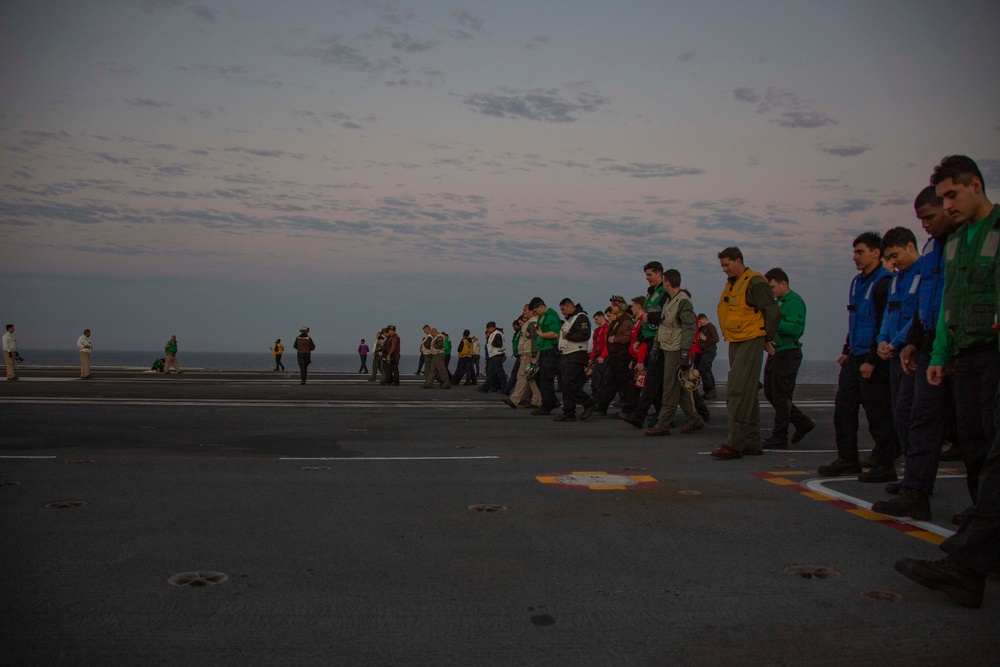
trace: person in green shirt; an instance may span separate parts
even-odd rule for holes
[[[768,355],[763,372],[765,397],[775,410],[774,426],[770,438],[762,442],[762,446],[771,449],[787,449],[789,425],[794,425],[795,429],[791,439],[793,443],[798,443],[807,433],[815,428],[815,423],[794,404],[793,397],[797,376],[803,358],[800,339],[805,330],[806,306],[800,295],[790,289],[788,274],[778,266],[764,274],[782,313],[774,338],[765,344],[764,349]]]
[[[994,418],[996,394],[1000,380],[1000,352],[997,335],[997,252],[1000,245],[1000,206],[994,206],[986,196],[982,174],[974,161],[965,156],[948,156],[934,170],[931,181],[948,214],[960,224],[945,245],[945,286],[926,378],[931,385],[939,386],[944,379],[945,364],[954,358],[955,370],[953,381],[959,445],[964,456],[968,489],[974,505],[977,499],[980,471],[996,432]]]
[[[562,323],[558,312],[548,307],[542,299],[536,296],[529,303],[529,307],[538,318],[538,335],[536,339],[539,367],[537,381],[543,403],[530,414],[537,416],[547,415],[562,404],[555,393],[555,379],[560,359],[558,344]]]

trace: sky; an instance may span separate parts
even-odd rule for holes
[[[415,347],[426,322],[455,336],[494,320],[507,329],[533,295],[554,306],[568,296],[589,312],[605,308],[612,293],[633,297],[645,292],[642,265],[655,259],[680,271],[698,310],[713,319],[725,279],[716,255],[735,244],[755,271],[782,266],[809,307],[803,351],[806,359],[836,359],[846,334],[848,285],[854,274],[851,240],[862,231],[908,226],[925,241],[911,203],[943,156],[963,153],[978,161],[994,202],[1000,180],[1000,3],[993,1],[708,0],[698,3],[617,0],[527,1],[231,0],[3,0],[0,16],[0,321],[15,323],[21,350],[71,348],[84,328],[91,328],[94,350],[160,350],[170,334],[187,350],[254,352],[309,325],[319,352],[350,352],[384,325],[396,324],[405,346]]]

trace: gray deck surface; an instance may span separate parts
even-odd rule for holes
[[[302,387],[296,373],[186,373],[177,377],[98,369],[89,381],[74,379],[74,369],[26,370],[21,381],[0,384],[0,519],[3,537],[0,665],[858,665],[998,664],[1000,656],[1000,587],[991,579],[982,610],[966,610],[894,573],[892,563],[901,556],[937,558],[943,555],[931,542],[951,529],[950,516],[969,504],[961,464],[945,463],[932,500],[933,526],[887,522],[865,513],[866,504],[886,497],[881,487],[846,478],[816,482],[815,467],[835,458],[832,423],[834,386],[800,386],[796,403],[820,425],[794,450],[720,463],[706,454],[725,437],[725,402],[713,400],[710,428],[693,435],[651,438],[619,420],[599,417],[567,424],[529,415],[468,387],[422,390],[412,375],[399,387],[380,387],[353,375],[316,374]],[[572,472],[621,475],[636,483],[624,490],[575,488],[550,483]],[[229,580],[211,587],[172,587],[167,578],[189,571],[222,571]],[[804,578],[785,571],[794,566],[829,568],[833,578]],[[58,501],[85,501],[81,508],[46,508]],[[493,513],[468,508],[477,503],[506,507]],[[765,427],[774,414],[762,405]]]

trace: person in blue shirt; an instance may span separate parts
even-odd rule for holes
[[[904,346],[889,342],[888,337],[880,345],[880,353],[891,345],[893,354],[899,353],[893,364],[903,376],[899,379],[905,388],[895,403],[894,418],[906,458],[903,479],[898,483],[887,484],[886,491],[897,497],[876,502],[872,510],[892,516],[904,516],[927,521],[931,520],[929,497],[933,490],[946,432],[946,416],[954,413],[954,401],[950,390],[951,378],[939,387],[929,384],[926,376],[944,285],[944,255],[942,251],[949,236],[959,225],[947,213],[933,186],[928,186],[919,194],[914,203],[916,214],[930,237],[924,247],[923,256],[913,266],[919,275],[911,278],[914,285],[915,304],[906,301],[905,310],[911,313]]]

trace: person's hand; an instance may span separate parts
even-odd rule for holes
[[[640,372],[645,370],[645,366],[643,362],[638,362],[636,366],[637,371],[641,371]]]
[[[881,359],[886,360],[890,359],[894,350],[894,346],[887,342],[881,342],[878,344],[877,353]]]
[[[929,366],[927,372],[927,380],[930,385],[935,386],[940,386],[944,378],[944,367],[939,365],[935,366]]]
[[[837,360],[838,365],[843,366],[843,365],[847,359],[847,355],[845,354],[840,356]]]
[[[766,341],[764,348],[765,352],[770,356],[772,356],[775,354],[775,350],[774,345],[772,341]]]
[[[917,362],[916,358],[917,350],[916,346],[911,344],[912,345],[906,345],[900,353],[900,360],[903,372],[909,374],[917,369]]]
[[[875,369],[874,365],[866,362],[861,365],[860,369],[862,378],[865,379],[870,379]]]
[[[597,360],[597,361],[598,364],[602,364],[606,361],[605,360],[603,357],[599,357]]]

